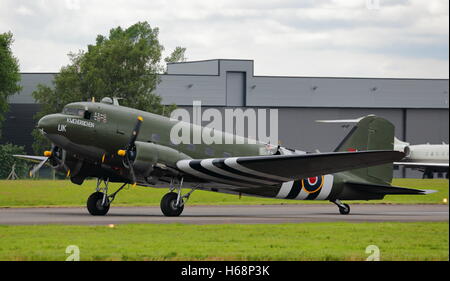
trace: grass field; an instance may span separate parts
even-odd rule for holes
[[[10,181],[0,180],[0,207],[21,207],[44,206],[84,206],[89,195],[94,191],[96,182],[92,180],[86,182],[81,186],[75,185],[67,180],[26,180]],[[438,179],[427,180],[417,179],[395,179],[393,184],[399,186],[427,189],[434,189],[440,192],[427,195],[396,195],[386,196],[384,200],[372,201],[356,201],[351,203],[385,203],[408,204],[443,204],[443,198],[448,198],[448,190],[449,192],[448,180]],[[286,204],[325,203],[330,204],[326,201],[303,201],[270,199],[242,196],[240,200],[238,196],[204,191],[195,191],[189,200],[189,205],[244,204]],[[114,205],[119,206],[144,206],[159,205],[161,198],[169,189],[160,189],[141,187],[137,187],[122,191],[117,195]],[[118,188],[119,184],[111,184],[111,190]]]
[[[365,253],[366,247],[373,244],[379,248],[382,260],[449,260],[449,230],[447,222],[427,223],[315,223],[251,225],[200,225],[166,224],[155,225],[149,224],[119,225],[112,228],[105,226],[64,226],[60,225],[26,226],[0,226],[0,260],[64,260],[69,256],[65,252],[67,246],[74,245],[80,247],[80,260],[334,260],[364,260],[370,255]]]

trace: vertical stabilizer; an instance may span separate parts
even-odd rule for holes
[[[394,134],[394,125],[386,119],[372,115],[363,118],[354,126],[350,132],[337,147],[334,151],[356,151],[379,150],[393,150]],[[386,184],[390,184],[393,176],[393,164],[386,164],[367,168],[366,168],[349,171],[353,174],[371,183]]]

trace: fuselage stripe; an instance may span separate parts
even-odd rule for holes
[[[286,197],[286,199],[292,199],[296,198],[301,191],[302,187],[301,182],[302,181],[298,180],[293,182],[292,188],[289,193]]]
[[[292,181],[288,182],[284,182],[281,186],[279,192],[276,197],[279,198],[286,198],[286,197],[289,193],[291,189],[294,182],[295,181]]]
[[[319,194],[316,199],[317,200],[327,200],[331,192],[333,184],[333,176],[331,175],[325,175],[323,181],[324,181],[323,186]]]

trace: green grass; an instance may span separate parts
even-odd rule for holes
[[[78,245],[81,260],[364,260],[369,256],[365,252],[366,246],[375,245],[379,247],[382,260],[449,260],[449,233],[448,222],[424,223],[316,223],[288,224],[242,225],[225,224],[221,225],[151,224],[118,225],[113,228],[106,226],[39,225],[31,226],[0,226],[0,260],[65,260],[68,255],[65,251],[68,245]]]
[[[24,180],[12,181],[0,180],[0,207],[66,206],[84,206],[87,198],[95,189],[95,180],[86,181],[81,187],[66,180]],[[394,195],[386,196],[384,200],[368,201],[355,201],[351,203],[380,203],[403,204],[442,204],[444,198],[448,198],[448,180],[438,179],[427,180],[417,179],[394,179],[394,185],[407,187],[438,190],[439,192],[427,195]],[[202,191],[195,191],[189,200],[189,205],[223,205],[228,204],[232,205],[247,204],[279,204],[330,203],[326,201],[303,201],[272,199],[242,196],[240,199],[237,195],[233,195]],[[121,191],[117,196],[114,202],[114,206],[151,206],[159,205],[161,197],[169,190],[144,187],[131,188]],[[120,184],[111,184],[111,190],[118,188]]]
[[[96,182],[92,180],[86,182],[81,186],[76,185],[66,180],[24,180],[12,181],[0,180],[0,207],[22,207],[45,206],[84,206],[87,198],[95,189]],[[407,204],[442,204],[444,198],[448,198],[448,180],[438,179],[429,180],[415,179],[395,179],[394,185],[407,187],[438,190],[439,192],[427,195],[394,195],[386,196],[384,200],[368,201],[353,201],[352,203],[384,203]],[[262,204],[283,204],[328,203],[327,201],[303,201],[272,199],[242,196],[240,199],[237,195],[233,195],[202,191],[195,191],[189,200],[189,205]],[[169,190],[144,187],[131,188],[122,191],[117,195],[114,205],[119,206],[146,206],[159,205],[161,197]],[[120,186],[119,184],[111,184],[111,190],[114,190]]]

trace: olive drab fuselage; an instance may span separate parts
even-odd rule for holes
[[[107,178],[111,181],[122,182],[131,182],[132,176],[121,154],[129,142],[138,117],[142,118],[141,128],[135,143],[135,153],[133,157],[137,184],[147,186],[167,186],[172,179],[189,170],[191,167],[183,167],[180,160],[193,159],[213,159],[246,156],[254,156],[290,153],[297,153],[287,149],[268,145],[260,142],[240,144],[203,144],[174,144],[170,137],[171,130],[179,121],[162,116],[118,105],[100,102],[77,102],[66,105],[61,113],[44,116],[39,122],[38,126],[53,143],[66,151],[66,161],[72,182],[79,184],[87,177]],[[209,180],[186,173],[184,179],[187,184],[198,186],[202,189],[230,193],[236,193],[285,199],[308,200],[331,200],[343,192],[346,180],[359,180],[350,172],[343,172],[275,184],[264,184],[264,180],[260,185],[246,185],[245,177],[241,176],[239,184],[231,184],[226,179],[226,170],[222,181]],[[190,129],[191,135],[203,127],[186,123],[182,123]],[[358,194],[350,193],[345,196],[350,199],[362,199]],[[381,199],[380,195],[369,195],[365,199]],[[201,161],[202,165],[208,165],[207,161]],[[233,135],[224,133],[225,138]],[[211,165],[211,169],[217,168]]]

